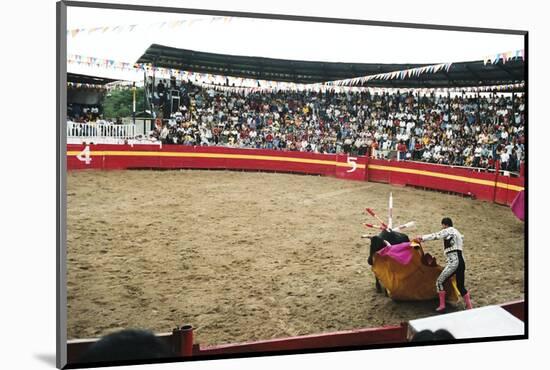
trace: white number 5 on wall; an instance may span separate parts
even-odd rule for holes
[[[90,150],[89,145],[86,145],[86,146],[83,151],[79,153],[76,157],[79,160],[85,162],[85,164],[89,165],[92,159],[90,155]]]
[[[353,172],[355,171],[357,167],[357,163],[355,162],[357,159],[357,157],[348,157],[347,159],[347,163],[351,165],[352,165],[352,169],[351,169],[345,172]]]

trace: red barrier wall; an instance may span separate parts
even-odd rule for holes
[[[369,159],[367,181],[388,183],[394,185],[407,185],[452,192],[467,195],[472,195],[477,199],[494,202],[505,205],[510,205],[516,195],[524,186],[524,178],[515,178],[492,173],[478,172],[474,170],[426,163]]]
[[[252,354],[259,352],[267,352],[292,351],[314,349],[324,349],[329,350],[347,347],[389,344],[399,344],[407,342],[407,326],[403,324],[398,326],[390,326],[375,328],[360,329],[337,332],[264,340],[252,342],[205,346],[195,343],[192,348],[192,356],[206,358],[217,355]],[[69,364],[77,363],[79,358],[90,346],[96,342],[98,338],[67,341],[67,355]],[[171,348],[175,348],[178,358],[187,356],[176,349],[179,348],[174,344],[175,339],[172,333],[155,334]]]
[[[246,343],[229,344],[216,346],[201,347],[193,356],[204,356],[224,354],[250,353],[261,352],[299,350],[316,349],[335,349],[341,347],[346,347],[361,346],[383,344],[398,344],[407,342],[407,326],[405,325],[366,329],[362,329],[296,337],[276,339]]]
[[[261,352],[286,351],[309,349],[323,349],[327,350],[345,347],[387,344],[397,344],[407,342],[407,324],[404,323],[398,326],[388,326],[376,328],[359,329],[337,332],[256,341],[254,342],[204,346],[196,343],[192,346],[192,356],[205,357],[219,355],[237,354]],[[69,365],[75,363],[82,354],[94,343],[99,339],[90,339],[70,340],[67,344],[67,356]],[[523,300],[502,304],[501,307],[519,319],[525,322],[525,304]],[[176,355],[181,356],[187,356],[181,352],[180,347],[175,345],[175,333],[168,333],[156,334],[157,338],[165,342],[170,348],[174,348]]]
[[[84,152],[86,145],[67,145],[67,166],[68,170],[81,169],[111,169],[156,168],[170,169],[182,168],[257,170],[311,174],[330,176],[347,179],[364,181],[366,176],[366,157],[353,157],[346,155],[322,154],[299,152],[283,152],[270,150],[238,149],[222,147],[198,147],[175,145],[133,145],[101,144],[97,145],[88,145],[89,153]]]
[[[114,169],[153,168],[174,169],[179,168],[257,170],[323,175],[352,180],[380,182],[403,186],[408,185],[474,196],[479,199],[509,206],[517,194],[524,188],[524,177],[516,178],[490,173],[479,172],[470,169],[416,162],[369,159],[365,157],[354,157],[343,154],[322,154],[298,152],[285,152],[269,150],[237,149],[222,147],[198,147],[175,145],[134,145],[101,144],[88,146],[89,152],[85,152],[86,145],[67,145],[67,166],[69,170],[80,169]]]

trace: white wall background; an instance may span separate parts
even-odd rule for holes
[[[53,368],[55,361],[55,82],[55,2],[51,0],[6,1],[3,5],[1,28],[3,53],[1,58],[2,82],[3,134],[0,157],[2,172],[0,183],[0,246],[2,250],[1,279],[2,357],[2,368],[17,369],[38,369]],[[545,229],[548,198],[544,191],[546,154],[549,122],[547,117],[548,85],[547,66],[549,57],[547,12],[542,2],[464,0],[444,3],[438,0],[364,2],[341,0],[335,2],[280,0],[267,2],[236,0],[229,2],[221,0],[157,1],[132,1],[139,4],[263,12],[482,27],[525,29],[530,30],[529,117],[530,218],[529,260],[530,340],[403,349],[374,350],[357,352],[304,355],[134,367],[152,369],[223,369],[340,368],[361,369],[383,366],[412,369],[443,368],[449,369],[482,368],[517,369],[526,367],[542,359],[548,340],[548,293],[546,287],[547,277],[548,243],[537,230]],[[468,253],[475,253],[475,243],[471,242]],[[438,46],[418,43],[418,48]],[[29,105],[28,94],[35,96]]]
[[[229,19],[217,20],[210,16],[121,10],[78,8],[68,8],[68,29],[88,29],[77,34],[68,36],[68,53],[134,63],[151,43],[155,43],[173,47],[214,53],[300,60],[358,63],[425,63],[432,64],[480,60],[488,55],[523,49],[523,36],[513,35],[371,26],[245,18],[233,17]],[[113,31],[92,31],[93,27],[106,26],[114,27],[137,25],[131,33],[124,28]],[[177,21],[185,21],[181,26],[173,23]]]

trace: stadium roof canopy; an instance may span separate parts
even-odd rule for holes
[[[283,81],[299,83],[314,83],[353,78],[426,66],[431,64],[396,64],[319,62],[244,56],[210,53],[170,47],[156,44],[152,44],[138,60],[137,63],[150,63],[154,66],[195,72],[265,80]],[[380,87],[425,88],[486,86],[518,83],[524,80],[524,70],[525,64],[521,58],[504,63],[500,62],[494,65],[489,63],[485,65],[483,61],[477,61],[453,63],[449,71],[441,71],[437,73],[428,73],[399,80],[370,80],[367,86]]]
[[[105,85],[112,82],[119,81],[116,79],[106,78],[102,77],[86,75],[71,73],[67,73],[67,82],[74,83],[88,84],[101,85]]]

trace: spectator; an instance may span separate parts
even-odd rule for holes
[[[502,149],[500,153],[501,169],[506,171],[510,169],[508,169],[508,164],[510,156],[506,150],[504,149]]]
[[[434,332],[430,330],[423,330],[414,334],[410,341],[413,342],[424,342],[445,341],[449,341],[455,339],[455,338],[450,332],[445,329],[439,329]]]
[[[516,172],[519,171],[519,163],[517,153],[515,149],[512,149],[512,153],[509,158],[508,161],[508,171],[512,172]]]
[[[176,357],[169,347],[152,333],[144,330],[127,329],[105,336],[90,346],[84,354],[80,358],[78,362],[85,363],[92,363],[112,361],[144,360]]]
[[[403,140],[401,140],[397,146],[398,158],[398,160],[405,160],[406,158],[407,148]]]
[[[337,93],[333,92],[251,92],[247,94],[225,91],[221,92],[183,82],[180,86],[181,98],[180,111],[173,127],[169,128],[169,135],[160,127],[151,135],[155,137],[167,136],[167,142],[188,145],[218,145],[279,150],[293,150],[329,153],[369,154],[374,157],[388,158],[397,151],[399,160],[406,159],[453,165],[495,168],[492,159],[499,158],[504,148],[510,157],[515,148],[518,163],[524,160],[524,99],[521,95],[512,102],[510,98],[497,96],[475,97],[456,96],[450,99],[446,96],[428,95],[417,95],[406,92],[372,94],[366,91]],[[156,92],[161,93],[166,89],[162,79],[157,86]]]

